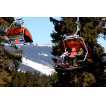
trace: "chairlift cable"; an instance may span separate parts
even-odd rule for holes
[[[99,20],[94,19],[90,17],[85,17],[95,21],[100,22]]]
[[[97,21],[101,23],[101,21],[88,17],[86,18],[90,18],[92,20]]]

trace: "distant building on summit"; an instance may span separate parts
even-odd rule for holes
[[[48,43],[44,43],[43,45],[38,45],[38,46],[48,46],[48,47],[52,47],[52,45],[51,44],[49,44],[49,42]],[[37,44],[36,44],[37,45]]]
[[[49,45],[49,41],[48,43],[44,43],[44,45]]]

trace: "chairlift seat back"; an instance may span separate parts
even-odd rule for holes
[[[8,29],[7,34],[7,36],[14,35],[18,35],[23,33],[24,27],[20,27],[18,28],[14,28]]]

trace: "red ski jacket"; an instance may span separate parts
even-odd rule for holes
[[[75,57],[75,53],[76,54],[78,53],[76,51],[72,51],[70,55],[70,57]]]

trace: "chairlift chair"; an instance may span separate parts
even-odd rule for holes
[[[77,61],[80,62],[81,62],[85,61],[86,57],[90,55],[91,55],[91,49],[84,41],[82,37],[76,36],[78,37],[74,36],[67,36],[69,37],[65,37],[67,38],[63,40],[65,41],[61,43],[61,45],[63,48],[64,50],[67,46],[68,47],[70,51],[73,47],[75,47],[77,52],[78,52],[80,47],[82,47],[84,52],[82,55],[83,58],[81,58]],[[80,39],[81,39],[81,40],[80,41]]]
[[[77,23],[76,21],[77,25],[77,30],[75,34],[71,36],[66,36],[66,37],[62,43],[60,44],[63,45],[64,50],[67,46],[70,50],[71,49],[74,47],[77,49],[77,53],[79,51],[79,47],[83,47],[84,52],[83,55],[83,59],[78,60],[78,62],[82,62],[85,61],[86,57],[90,55],[91,55],[92,52],[90,47],[85,43],[83,38],[78,35],[78,31],[80,30],[79,27],[79,17],[77,17]]]
[[[84,51],[83,55],[82,53],[83,57],[84,58],[79,58],[81,59],[77,61],[80,62],[81,62],[85,61],[86,57],[90,55],[91,55],[92,52],[90,47],[85,43],[83,38],[78,35],[78,31],[80,30],[79,27],[79,17],[77,17],[77,23],[76,21],[77,25],[77,30],[75,34],[71,36],[66,36],[66,37],[61,44],[62,48],[65,50],[65,48],[69,48],[68,49],[71,53],[72,48],[75,47],[77,52],[78,52],[80,47],[82,47]],[[84,68],[82,66],[72,67],[70,67],[66,65],[65,68],[62,64],[62,69],[60,65],[60,67],[55,67],[56,70],[62,70],[60,71],[65,70],[70,70]]]
[[[25,22],[21,19],[15,19],[15,21],[10,25],[10,29],[8,29],[7,34],[8,40],[9,38],[9,43],[12,45],[19,44],[32,43],[33,42],[32,37],[30,33],[25,27]],[[12,24],[14,27],[15,28],[12,28]],[[21,26],[24,24],[24,27]]]

